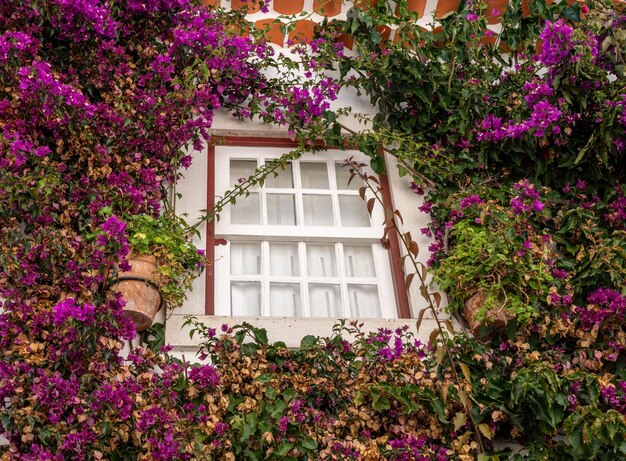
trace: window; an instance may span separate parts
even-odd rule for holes
[[[262,187],[255,187],[247,198],[240,197],[236,205],[226,207],[214,228],[214,239],[227,242],[214,248],[214,314],[226,316],[277,317],[323,317],[398,318],[393,285],[389,253],[381,244],[383,216],[381,210],[375,210],[371,220],[357,189],[362,185],[355,180],[348,186],[349,170],[342,166],[346,157],[362,155],[357,152],[327,151],[316,155],[306,154],[290,163],[277,177],[268,177]],[[214,146],[215,192],[218,197],[243,178],[250,176],[256,168],[288,151],[288,147],[242,146]]]

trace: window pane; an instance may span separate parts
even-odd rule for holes
[[[297,244],[272,244],[270,246],[270,275],[277,276],[299,276],[299,267],[298,248]]]
[[[237,200],[236,205],[231,205],[231,217],[230,215],[231,224],[260,224],[260,210],[259,193],[252,193],[247,197],[241,197]]]
[[[301,316],[300,288],[299,284],[270,283],[270,315],[277,317],[283,316],[288,317],[292,317]]]
[[[337,188],[345,190],[357,190],[364,185],[363,181],[357,176],[353,178],[349,185],[348,184],[351,175],[350,172],[351,167],[340,163],[335,163],[335,170],[337,182]]]
[[[340,288],[339,285],[321,284],[309,284],[309,300],[311,317],[340,317],[342,316]]]
[[[346,227],[370,227],[371,223],[366,207],[366,202],[362,200],[359,196],[339,195],[339,203],[342,225]]]
[[[285,166],[285,170],[280,169],[280,168],[276,170],[278,174],[276,177],[272,174],[268,175],[265,180],[265,187],[274,188],[293,188],[293,177],[292,164],[288,162]],[[270,162],[266,162],[267,166]]]
[[[261,274],[261,251],[260,244],[256,243],[239,243],[233,242],[230,247],[231,263],[231,274],[234,275]]]
[[[307,244],[307,265],[308,275],[312,277],[335,277],[337,276],[335,248],[333,244]]]
[[[381,317],[380,310],[380,305],[378,295],[378,290],[376,285],[364,285],[348,284],[348,292],[351,314],[354,318],[377,318]]]
[[[232,159],[230,162],[230,183],[234,185],[239,183],[241,179],[246,179],[253,174],[257,167],[257,160],[238,160]]]
[[[317,189],[329,189],[329,183],[328,172],[326,163],[301,162],[300,165],[302,184],[302,188]]]
[[[344,257],[347,277],[376,277],[372,248],[370,245],[344,245]]]
[[[261,284],[258,282],[231,282],[231,307],[233,316],[260,316],[261,294]]]
[[[277,225],[295,225],[296,223],[295,209],[294,196],[291,194],[267,194],[267,212],[268,224]]]
[[[334,224],[332,201],[330,196],[324,195],[303,195],[304,215],[304,221],[305,225],[316,226],[333,226]]]

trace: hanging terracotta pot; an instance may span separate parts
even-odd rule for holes
[[[132,269],[127,272],[120,272],[119,277],[111,287],[111,290],[120,292],[125,300],[126,304],[124,308],[125,315],[131,318],[135,324],[138,332],[143,331],[151,326],[157,313],[160,309],[162,305],[162,299],[156,283],[157,267],[157,263],[155,257],[150,255],[132,255],[128,258]]]
[[[281,14],[288,15],[296,14],[302,11],[304,3],[304,0],[273,0],[270,5],[272,5],[273,9],[277,12]]]
[[[484,326],[491,326],[497,331],[503,331],[509,321],[513,318],[511,314],[503,308],[495,309],[497,308],[491,309],[486,313],[484,322],[480,322],[475,319],[476,313],[483,307],[488,295],[479,292],[471,297],[465,304],[463,311],[463,315],[468,323],[470,329],[475,336],[480,336],[480,328]]]
[[[341,13],[342,5],[342,0],[314,0],[313,7],[314,11],[319,14],[325,16],[330,17],[335,16]]]

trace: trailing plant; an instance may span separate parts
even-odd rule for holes
[[[203,251],[198,249],[191,241],[193,234],[190,228],[181,217],[170,214],[164,214],[154,218],[149,215],[132,215],[128,222],[128,243],[131,254],[150,255],[156,257],[157,265],[159,290],[166,305],[171,308],[180,307],[186,298],[187,293],[192,289],[193,280],[202,273],[205,263]]]
[[[550,235],[544,232],[543,224],[548,214],[539,190],[527,182],[521,182],[516,185],[515,195],[501,197],[501,191],[488,188],[469,195],[459,194],[450,197],[450,220],[444,224],[449,230],[449,251],[442,258],[435,271],[436,281],[449,297],[451,310],[461,310],[472,296],[481,296],[482,306],[474,315],[476,320],[489,324],[489,315],[503,310],[523,324],[542,313],[540,307],[551,289],[558,290],[552,271],[558,258]]]

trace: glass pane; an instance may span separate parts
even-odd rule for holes
[[[270,283],[270,315],[278,317],[282,316],[287,317],[292,317],[301,316],[301,311],[300,288],[299,284]]]
[[[284,170],[280,169],[280,168],[276,170],[279,175],[275,177],[273,174],[268,175],[265,180],[265,187],[274,188],[293,188],[293,176],[292,165],[291,163],[287,163]],[[266,165],[270,163],[267,161]]]
[[[231,274],[234,275],[261,274],[261,248],[259,243],[239,243],[233,242],[230,247],[231,265]]]
[[[337,265],[334,245],[330,244],[307,244],[307,267],[308,275],[312,277],[337,277]]]
[[[268,224],[277,225],[295,225],[296,223],[294,195],[290,194],[267,194],[267,212]]]
[[[339,285],[315,284],[309,284],[309,300],[311,317],[332,317],[337,318],[342,316],[340,288]]]
[[[304,221],[305,225],[316,226],[333,226],[334,224],[332,201],[330,196],[324,195],[303,195],[304,213]]]
[[[365,184],[363,182],[358,176],[353,178],[349,185],[348,184],[351,175],[350,172],[351,167],[341,163],[335,163],[335,170],[337,182],[337,188],[345,190],[357,190]]]
[[[247,197],[241,197],[237,200],[236,205],[231,205],[231,214],[230,218],[231,224],[260,224],[260,208],[259,193],[252,193]]]
[[[260,316],[261,296],[261,284],[258,282],[231,282],[231,308],[233,316]]]
[[[339,195],[339,201],[340,213],[343,227],[370,227],[370,220],[366,206],[366,202],[357,195],[352,196],[344,195]]]
[[[370,245],[344,245],[344,257],[347,277],[376,277],[372,248]]]
[[[257,160],[246,160],[230,159],[230,183],[233,185],[238,184],[241,180],[246,179],[253,174],[257,167]]]
[[[300,164],[302,184],[302,188],[317,189],[329,189],[329,183],[328,172],[326,163],[302,162]]]
[[[353,284],[348,286],[348,293],[351,315],[356,318],[381,318],[379,299],[378,296],[378,290],[376,285],[357,285]]]
[[[272,244],[270,246],[270,275],[277,276],[299,276],[299,267],[298,248],[297,244]]]

